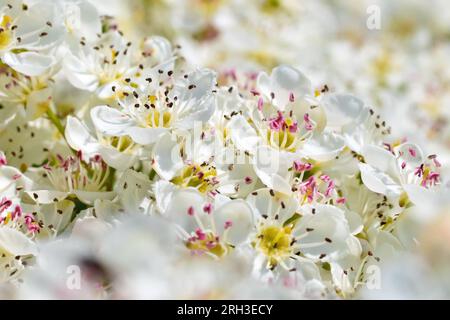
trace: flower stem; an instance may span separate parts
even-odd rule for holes
[[[65,137],[64,130],[65,132],[64,127],[61,122],[60,120],[51,108],[48,108],[47,112],[46,113],[49,119],[55,126],[59,132],[63,137]]]

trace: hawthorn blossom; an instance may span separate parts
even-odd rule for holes
[[[176,80],[171,86],[160,86],[159,81],[162,71],[156,68],[150,71],[155,76],[145,79],[148,83],[142,91],[137,89],[122,92],[123,100],[118,100],[119,110],[106,106],[98,106],[92,109],[91,116],[97,129],[105,135],[116,136],[130,136],[133,141],[142,145],[153,144],[161,134],[174,128],[180,130],[192,128],[196,121],[206,122],[211,116],[215,109],[215,103],[213,91],[215,84],[215,73],[206,69],[194,71]]]
[[[252,126],[246,118],[238,114],[229,121],[229,128],[231,138],[236,146],[241,150],[255,155],[254,167],[260,179],[268,186],[287,193],[290,188],[289,183],[291,176],[288,171],[294,161],[302,157],[323,161],[333,159],[344,147],[343,138],[332,132],[324,132],[325,114],[319,102],[315,98],[309,80],[299,71],[287,66],[280,66],[272,71],[271,77],[263,73],[258,77],[258,86],[261,96],[258,97],[257,108],[252,111],[250,119]]]
[[[120,299],[243,299],[351,299],[376,296],[366,292],[377,283],[378,271],[388,276],[387,293],[395,292],[391,279],[409,283],[408,276],[422,270],[434,272],[420,288],[441,290],[435,296],[444,296],[446,281],[437,286],[432,282],[444,279],[448,248],[444,247],[447,234],[448,180],[447,124],[448,80],[446,37],[447,19],[430,19],[425,8],[402,13],[393,5],[379,2],[389,12],[385,22],[388,32],[368,34],[355,26],[356,12],[364,11],[360,4],[286,1],[162,1],[104,2],[83,0],[32,1],[0,1],[0,284],[5,298]],[[398,256],[425,266],[398,276]],[[69,288],[68,275],[74,266],[80,272],[79,289]],[[409,21],[421,12],[426,28]]]
[[[57,61],[50,51],[60,43],[64,35],[65,30],[60,19],[58,19],[58,14],[53,5],[44,1],[35,1],[29,4],[19,0],[13,0],[11,1],[3,1],[0,5],[1,20],[0,45],[0,58],[2,62],[15,70],[28,76],[36,76],[42,74],[57,62]]]

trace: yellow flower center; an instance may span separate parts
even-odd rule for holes
[[[212,254],[218,257],[221,257],[225,255],[231,247],[223,244],[219,242],[215,235],[211,232],[204,233],[204,238],[200,239],[198,237],[194,237],[190,239],[186,242],[186,247],[190,250],[198,252],[207,252]]]
[[[284,226],[268,225],[270,226],[264,226],[257,235],[256,239],[253,243],[254,247],[265,255],[268,259],[270,266],[276,266],[278,262],[287,258],[292,255],[292,243],[294,238],[292,235],[292,225]]]
[[[120,152],[122,152],[126,151],[130,149],[135,145],[132,139],[128,136],[123,136],[119,137],[115,136],[109,138],[109,144]]]
[[[171,123],[172,117],[171,113],[167,111],[161,112],[157,110],[153,110],[155,111],[149,113],[146,118],[146,124],[150,127],[155,127],[153,128],[162,127],[167,128],[169,127]]]
[[[182,171],[180,175],[172,179],[171,182],[177,185],[184,187],[190,187],[197,188],[201,192],[205,193],[211,190],[214,184],[214,179],[217,174],[215,167],[207,166],[190,165],[185,167]]]
[[[267,130],[267,139],[269,144],[275,148],[288,151],[293,152],[296,150],[297,146],[297,138],[295,133],[291,133],[288,129],[283,129],[279,131],[271,130]]]

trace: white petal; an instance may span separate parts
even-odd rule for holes
[[[75,150],[81,150],[89,156],[95,154],[99,149],[99,144],[97,140],[92,137],[87,128],[81,121],[74,117],[68,116],[65,131],[65,136],[68,144]]]
[[[167,180],[171,180],[176,174],[184,165],[180,153],[179,145],[170,133],[165,133],[167,134],[162,135],[155,145],[152,152],[153,154],[154,163],[153,167],[159,176]]]
[[[123,209],[121,204],[107,200],[97,200],[94,202],[95,214],[96,212],[96,217],[102,220],[106,221],[114,219],[122,213]]]
[[[177,97],[177,101],[173,108],[178,115],[176,125],[178,128],[185,129],[191,129],[196,121],[205,122],[209,120],[215,110],[216,104],[215,97],[212,93],[215,87],[216,81],[216,74],[214,71],[207,69],[199,69],[190,73],[189,73],[187,78],[183,78],[177,81],[170,95],[171,98]]]
[[[55,60],[51,57],[41,54],[33,52],[24,52],[16,54],[8,52],[3,54],[2,60],[3,62],[19,72],[29,76],[37,76],[42,74],[55,63]]]
[[[54,190],[33,190],[35,191],[30,191],[26,192],[30,198],[34,200],[36,203],[47,204],[48,204],[60,201],[64,199],[68,196],[67,192],[58,191]]]
[[[173,194],[171,202],[167,210],[164,214],[166,216],[171,220],[175,222],[185,230],[191,232],[200,227],[197,223],[195,217],[189,215],[188,211],[191,207],[194,213],[200,217],[205,216],[205,214],[203,211],[203,205],[205,204],[206,200],[203,194],[194,189],[177,189]]]
[[[213,213],[217,229],[219,234],[223,234],[225,223],[229,221],[232,225],[227,232],[227,242],[228,240],[234,245],[244,242],[247,238],[253,227],[253,216],[251,208],[245,201],[238,199],[229,202],[216,209]]]
[[[258,182],[258,177],[255,172],[251,164],[234,164],[232,170],[229,170],[229,164],[227,163],[221,164],[217,167],[222,169],[225,172],[221,176],[220,186],[218,187],[218,191],[223,194],[231,196],[234,195],[240,198],[245,197],[254,190],[255,186]],[[236,192],[236,186],[237,182],[239,184],[239,188]],[[247,181],[248,177],[252,180]]]
[[[394,174],[396,171],[396,160],[394,155],[385,149],[374,145],[368,145],[363,147],[362,151],[362,155],[364,156],[366,163],[381,171]]]
[[[172,58],[173,54],[172,53],[172,48],[170,42],[166,38],[158,36],[152,36],[144,42],[143,47],[143,51],[147,51],[151,52],[151,58],[156,64],[161,63]]]
[[[99,81],[98,76],[88,69],[87,65],[81,60],[69,52],[64,58],[63,63],[63,69],[69,82],[75,87],[79,89],[86,90],[92,92],[99,86]]]
[[[39,216],[43,221],[45,226],[52,225],[54,229],[58,232],[64,230],[71,221],[72,213],[75,206],[73,202],[68,200],[63,200],[57,203],[47,204],[39,206]],[[38,235],[42,236],[43,229]],[[61,214],[57,211],[60,210]]]
[[[172,195],[173,193],[176,189],[175,185],[167,181],[163,180],[159,180],[154,183],[153,188],[153,192],[154,194],[157,207],[160,212],[164,213],[167,209],[172,200]]]
[[[17,44],[17,49],[24,49],[27,51],[41,51],[49,49],[60,43],[63,39],[65,34],[65,29],[63,25],[63,19],[60,19],[61,12],[58,12],[58,5],[53,3],[45,2],[41,2],[33,4],[30,3],[27,11],[19,13],[14,22],[18,26],[15,36],[21,38],[21,42]],[[51,28],[46,28],[46,36],[41,36],[41,31],[47,22],[51,22],[52,26]],[[17,7],[21,5],[18,3],[12,5]]]
[[[106,236],[111,230],[110,225],[105,221],[92,216],[88,216],[86,217],[80,218],[75,221],[71,233],[71,237],[81,238],[89,241],[95,241],[102,237]]]
[[[123,153],[114,148],[109,146],[99,145],[98,152],[106,163],[110,166],[120,171],[122,171],[130,167],[136,162],[137,156],[133,154]]]
[[[288,179],[284,178],[281,176],[277,174],[273,174],[275,175],[272,175],[271,183],[273,189],[286,195],[288,195],[292,194],[292,188],[290,184]]]
[[[33,120],[37,119],[37,118],[42,116],[47,110],[49,106],[49,102],[52,97],[52,88],[46,88],[41,90],[33,91],[30,93],[27,100],[26,109],[27,118]]]
[[[112,81],[102,85],[98,86],[95,86],[96,88],[95,92],[99,99],[103,100],[114,99],[114,97],[113,97],[115,94],[112,88],[115,86],[118,87],[120,87],[120,82],[118,81]]]
[[[310,80],[302,73],[298,70],[289,66],[282,65],[273,69],[269,80],[265,73],[261,73],[258,77],[257,82],[258,87],[266,96],[270,97],[272,91],[275,95],[273,102],[280,110],[284,110],[285,107],[289,102],[291,92],[297,99],[302,98],[307,94],[311,93],[312,89]]]
[[[192,101],[201,100],[205,95],[210,94],[215,87],[216,81],[216,73],[210,69],[202,68],[189,73],[187,78],[183,78],[178,80],[171,95],[173,96],[177,96],[179,101]],[[194,88],[189,89],[191,85],[195,85]]]
[[[251,194],[247,197],[247,201],[252,208],[255,215],[260,217],[264,215],[274,218],[277,213],[279,216],[279,221],[283,222],[290,218],[297,210],[298,204],[294,197],[285,195],[280,193],[275,193],[273,197],[269,188],[263,188],[265,189],[260,189]],[[284,209],[281,204],[283,201]]]
[[[378,193],[391,197],[396,197],[400,195],[402,191],[402,187],[393,180],[390,176],[383,172],[371,166],[366,164],[360,163],[359,166],[360,171],[362,180],[365,186],[372,191]]]
[[[196,122],[205,123],[210,119],[214,112],[216,107],[216,102],[215,98],[212,94],[208,94],[194,101],[189,102],[189,107],[179,107],[184,110],[179,115],[175,126],[184,129],[189,129],[193,127]],[[180,106],[182,104],[180,101]]]
[[[295,154],[287,153],[286,152],[282,153],[265,145],[257,147],[256,155],[253,160],[254,170],[263,183],[270,188],[275,188],[275,185],[283,188],[277,190],[288,194],[291,192],[290,187],[286,189],[286,186],[289,185],[288,178],[289,180],[289,174],[288,170],[291,166],[296,156]],[[283,180],[287,182],[282,183]]]
[[[297,227],[300,233],[306,232],[306,236],[302,237],[300,241],[301,245],[304,245],[303,251],[305,255],[313,258],[317,258],[323,253],[327,255],[325,259],[329,261],[337,259],[346,254],[355,253],[355,248],[354,241],[349,241],[349,237],[353,237],[350,231],[349,226],[343,211],[336,207],[329,205],[315,205],[315,214],[312,213],[312,206],[306,205],[300,211],[304,214]],[[313,231],[306,231],[307,227]],[[332,241],[323,241],[327,238]],[[319,245],[311,245],[316,243]]]
[[[97,129],[104,134],[112,136],[120,136],[127,135],[127,130],[131,127],[135,126],[135,122],[129,117],[125,114],[120,111],[107,106],[96,106],[91,111],[91,117],[93,122]]]
[[[0,227],[0,248],[8,253],[12,255],[36,255],[38,251],[36,245],[28,238],[22,233],[14,229],[7,227]]]
[[[267,97],[270,97],[271,89],[272,91],[271,85],[271,81],[270,76],[265,72],[263,71],[259,73],[257,79],[257,86],[260,91]]]
[[[402,245],[398,239],[394,235],[389,232],[385,231],[375,231],[375,234],[369,234],[370,240],[374,247],[374,256],[379,257],[382,261],[386,261],[391,258],[398,254],[398,252],[404,249]]]
[[[349,210],[345,210],[345,216],[348,222],[350,230],[353,235],[355,235],[359,233],[363,230],[364,227],[363,222],[361,216],[357,213],[353,211]]]
[[[152,184],[148,176],[148,175],[129,169],[124,172],[115,186],[115,190],[121,203],[125,210],[131,213],[145,212],[148,208],[148,194]]]
[[[354,289],[352,284],[349,279],[348,272],[344,272],[343,268],[337,263],[331,262],[330,265],[330,269],[332,277],[333,283],[342,291],[346,293],[353,293]]]
[[[30,190],[34,183],[33,180],[24,175],[21,171],[14,167],[10,166],[0,166],[0,195],[8,197],[15,197],[17,193],[16,187],[20,187],[26,190]]]
[[[227,126],[229,130],[231,139],[238,149],[243,151],[247,151],[253,153],[257,146],[260,140],[260,138],[253,127],[252,128],[242,115],[236,115],[230,120]]]
[[[94,205],[95,200],[112,200],[115,196],[115,192],[95,192],[79,190],[75,190],[74,193],[76,195],[78,199],[84,203],[92,205],[93,203]]]
[[[444,205],[439,197],[439,193],[436,192],[436,190],[426,188],[420,185],[414,184],[407,184],[402,186],[407,194],[410,201],[414,204],[420,208],[426,208],[426,210],[418,210],[421,219],[427,219],[431,216],[439,213],[440,209],[436,209],[436,208]]]
[[[422,164],[424,160],[423,153],[421,149],[418,145],[411,143],[404,143],[397,147],[397,152],[401,153],[401,154],[400,158],[405,161],[407,165],[414,168],[421,165]]]
[[[345,146],[344,141],[342,137],[333,133],[321,133],[321,134],[312,138],[305,143],[301,151],[305,156],[319,161],[328,161],[333,159],[342,151]]]
[[[341,126],[356,122],[359,118],[365,109],[364,104],[361,100],[351,95],[347,94],[329,94],[324,97],[323,102],[323,106],[326,112],[328,125],[333,126]]]
[[[139,144],[143,145],[147,145],[155,143],[162,134],[168,131],[168,129],[164,128],[143,128],[135,126],[134,127],[130,127],[126,129],[126,131],[133,141]]]
[[[79,22],[77,21],[79,29],[80,34],[84,37],[89,41],[93,41],[97,39],[97,34],[101,34],[101,19],[97,10],[94,5],[87,1],[82,1],[77,3],[78,9],[79,7],[79,12],[75,11],[79,16],[74,18],[79,18]]]

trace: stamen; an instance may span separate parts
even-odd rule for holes
[[[291,92],[289,95],[289,100],[290,102],[294,102],[295,100],[294,93]]]
[[[205,213],[210,214],[211,214],[213,209],[213,205],[210,203],[208,203],[204,205],[203,210]]]

